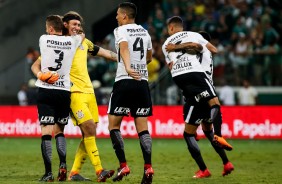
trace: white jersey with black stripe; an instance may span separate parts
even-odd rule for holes
[[[118,64],[115,81],[118,81],[124,79],[134,79],[130,76],[129,76],[125,69],[124,63],[122,58],[121,58],[119,49],[119,44],[124,41],[128,42],[128,46],[130,55],[130,60],[131,68],[137,71],[141,74],[141,79],[149,81],[148,80],[147,59],[146,61],[147,51],[152,49],[152,45],[151,38],[147,31],[142,26],[132,23],[134,24],[128,24],[117,27],[114,31],[115,40],[115,44],[118,55]]]
[[[53,71],[58,73],[60,77],[54,84],[49,84],[38,79],[36,82],[36,86],[43,88],[53,89],[57,89],[70,91],[70,71],[74,55],[76,52],[76,50],[81,43],[82,37],[78,35],[76,36],[70,36],[48,35],[42,35],[39,40],[39,44],[41,55],[41,72]]]
[[[200,59],[199,55],[194,54],[190,54],[185,51],[179,50],[181,51],[170,52],[168,53],[165,49],[166,45],[170,43],[177,44],[185,43],[190,42],[198,43],[204,46],[208,43],[208,41],[204,39],[201,35],[195,32],[186,31],[182,31],[174,34],[169,37],[164,43],[162,47],[162,50],[164,54],[167,64],[173,63],[171,71],[172,77],[192,72],[204,72],[204,71],[200,63]]]

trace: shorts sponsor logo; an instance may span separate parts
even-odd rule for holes
[[[115,114],[127,114],[131,111],[130,110],[129,108],[121,107],[116,107],[114,111]]]
[[[195,100],[198,102],[199,102],[201,98],[205,98],[210,96],[210,95],[206,89],[205,91],[204,91],[199,94],[195,96]]]
[[[40,120],[41,123],[54,123],[54,117],[52,116],[42,116]]]
[[[150,108],[138,108],[136,112],[136,115],[148,115],[150,111]]]
[[[68,119],[70,118],[66,117],[68,118],[62,118],[57,121],[62,124],[67,124],[68,123]]]
[[[83,114],[82,110],[80,110],[76,112],[77,117],[78,119],[82,119],[84,116],[84,112]]]

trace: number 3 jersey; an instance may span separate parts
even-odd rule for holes
[[[57,89],[70,91],[70,71],[74,55],[78,47],[81,43],[82,39],[79,35],[73,36],[69,36],[47,35],[42,35],[39,40],[39,44],[41,55],[41,71],[44,72],[50,71],[57,72],[60,76],[58,80],[53,84],[49,84],[38,79],[36,82],[36,86],[44,88],[53,89]]]
[[[172,77],[173,77],[187,73],[194,72],[204,72],[200,62],[200,56],[197,54],[190,54],[186,52],[186,50],[178,50],[174,52],[170,52],[168,53],[165,49],[166,45],[170,43],[177,44],[185,43],[190,42],[198,43],[204,46],[208,43],[208,41],[204,39],[201,35],[195,32],[185,31],[181,32],[179,32],[172,35],[165,41],[162,47],[162,50],[164,54],[167,64],[171,63],[172,62],[173,63],[171,71]]]
[[[120,50],[119,45],[122,41],[128,42],[128,47],[130,55],[130,60],[131,68],[137,71],[141,74],[141,79],[149,81],[148,80],[147,59],[146,61],[147,51],[152,49],[152,45],[151,38],[147,31],[142,26],[135,24],[127,24],[125,25],[120,26],[114,30],[115,40],[116,49],[118,54],[118,64],[116,76],[115,81],[118,81],[124,79],[134,79],[130,76],[129,76],[125,69],[125,66],[122,58],[120,54]]]

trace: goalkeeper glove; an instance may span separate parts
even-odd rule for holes
[[[37,74],[37,78],[44,82],[51,84],[54,84],[59,78],[59,74],[57,72],[53,72],[49,71],[47,72],[38,72]]]

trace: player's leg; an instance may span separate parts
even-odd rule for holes
[[[113,181],[118,181],[122,180],[123,176],[128,176],[126,175],[130,174],[130,170],[127,164],[124,147],[124,141],[120,131],[120,125],[123,118],[123,116],[117,116],[109,114],[108,113],[109,125],[110,137],[112,142],[113,148],[115,151],[115,153],[119,161],[119,167],[117,171],[117,175],[113,178]]]
[[[55,96],[53,95],[53,91],[48,89],[39,88],[38,92],[37,105],[41,130],[42,137],[41,138],[41,150],[42,156],[44,163],[45,169],[45,173],[40,180],[41,181],[54,181],[54,178],[52,172],[52,134],[55,117],[55,109],[54,109],[52,104],[54,100],[56,100]]]
[[[224,167],[222,174],[224,176],[231,173],[234,169],[233,165],[232,164],[229,160],[223,148],[216,146],[213,141],[214,135],[212,127],[212,124],[205,122],[202,123],[202,128],[205,135],[211,143],[211,144],[222,160]]]
[[[135,123],[139,138],[141,150],[142,150],[144,162],[144,174],[141,183],[142,184],[152,183],[153,175],[154,175],[154,171],[152,167],[152,163],[151,159],[152,155],[152,139],[150,134],[148,130],[148,124],[147,126],[148,120],[148,118],[146,117],[136,117],[135,119]]]
[[[50,182],[54,181],[54,178],[52,172],[52,135],[53,125],[41,125],[41,130],[42,134],[41,141],[41,150],[42,156],[44,163],[45,169],[45,173],[40,180],[41,181],[46,181]]]
[[[59,170],[57,180],[60,181],[65,181],[67,177],[67,172],[66,155],[66,141],[63,131],[64,133],[64,126],[66,125],[56,124],[54,126],[54,133],[56,141],[56,145],[57,151],[59,158],[60,162],[59,166]]]
[[[220,107],[220,103],[218,99],[218,97],[214,97],[208,101],[208,103],[211,109],[211,113],[210,115],[211,121],[214,127],[214,143],[215,143],[220,146],[229,151],[233,149],[233,147],[223,138],[221,134],[222,116]]]
[[[195,161],[199,168],[199,172],[198,170],[193,177],[196,178],[201,178],[208,177],[211,175],[203,159],[197,142],[195,138],[196,131],[198,127],[202,120],[201,116],[202,118],[203,113],[201,109],[204,109],[199,106],[200,105],[195,106],[191,104],[189,104],[190,102],[188,98],[188,103],[185,103],[184,106],[183,110],[185,125],[183,136],[186,143],[189,151],[192,157]]]
[[[65,181],[67,177],[67,173],[66,154],[66,140],[64,134],[64,128],[68,123],[70,108],[70,92],[62,90],[55,90],[54,93],[56,93],[57,99],[54,103],[55,105],[55,121],[56,123],[53,128],[54,134],[55,135],[57,152],[60,160],[59,168],[57,180],[60,181]]]
[[[130,175],[130,170],[127,164],[124,147],[124,141],[121,134],[120,129],[121,122],[124,116],[128,116],[130,111],[130,109],[128,105],[129,103],[133,103],[133,101],[128,101],[130,100],[129,96],[132,95],[127,91],[130,86],[129,80],[121,80],[119,81],[114,83],[113,90],[110,99],[107,114],[108,112],[109,127],[110,135],[112,143],[113,148],[117,157],[119,161],[119,168],[117,169],[117,173],[115,177],[113,178],[113,182],[122,180],[123,177],[128,175],[129,173]]]
[[[87,178],[85,178],[79,175],[80,170],[85,159],[85,154],[87,154],[90,159],[92,165],[98,178],[98,182],[101,182],[112,176],[114,172],[112,169],[108,171],[103,169],[100,158],[98,149],[96,143],[96,132],[97,124],[99,120],[98,113],[98,109],[95,96],[94,94],[72,93],[71,102],[71,107],[73,116],[75,120],[75,124],[79,126],[83,136],[83,145],[81,142],[76,153],[75,159],[70,176],[70,180],[90,180]]]

